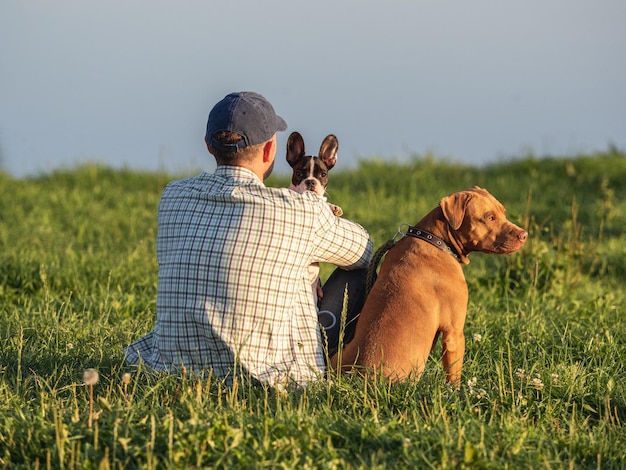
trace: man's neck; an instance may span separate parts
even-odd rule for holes
[[[255,171],[255,169],[249,165],[237,164],[218,164],[218,168],[227,168],[244,169],[252,173],[263,183],[263,179],[262,175],[260,175],[258,171]]]

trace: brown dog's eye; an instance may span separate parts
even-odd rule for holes
[[[324,178],[327,177],[328,172],[327,174],[327,172],[322,172],[320,175],[320,177]]]
[[[492,222],[496,220],[496,218],[495,214],[491,213],[487,213],[485,216],[485,219],[490,222]]]

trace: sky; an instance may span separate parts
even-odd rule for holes
[[[606,150],[610,145],[626,151],[626,3],[622,0],[345,0],[305,2],[282,0],[54,0],[0,0],[0,166],[19,178],[91,162],[142,170],[193,173],[216,168],[203,143],[206,119],[212,106],[231,91],[253,90],[266,96],[289,125],[289,130],[278,135],[277,173],[288,172],[284,149],[289,132],[297,130],[303,134],[308,153],[317,153],[324,137],[332,132],[340,140],[338,168],[348,169],[371,157],[398,161],[422,155],[476,165],[528,155],[557,156]]]

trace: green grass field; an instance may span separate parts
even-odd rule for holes
[[[155,251],[157,205],[162,188],[174,175],[143,173],[90,166],[19,180],[0,174],[0,468],[606,468],[625,468],[626,442],[626,228],[626,154],[613,149],[598,154],[546,159],[527,157],[477,168],[423,157],[407,163],[361,162],[357,169],[333,174],[328,198],[371,232],[376,248],[393,236],[401,223],[415,223],[447,194],[475,185],[485,187],[506,205],[510,219],[529,230],[529,239],[522,251],[508,257],[473,254],[465,272],[471,292],[466,327],[467,349],[461,391],[449,389],[435,351],[420,382],[390,383],[347,375],[284,394],[241,381],[228,389],[216,377],[202,382],[186,377],[155,375],[125,368],[122,347],[154,327],[157,274]],[[92,386],[83,383],[85,370],[94,368],[100,380]],[[271,177],[268,185],[285,186],[289,178]]]

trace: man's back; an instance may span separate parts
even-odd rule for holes
[[[160,370],[178,370],[183,366],[198,373],[211,368],[217,376],[230,376],[236,366],[263,381],[273,383],[287,379],[302,383],[312,379],[324,370],[324,358],[307,267],[312,262],[329,262],[343,267],[364,268],[371,253],[368,234],[359,225],[335,217],[325,203],[312,194],[300,195],[286,189],[266,188],[255,174],[240,167],[221,165],[213,175],[204,173],[196,177],[173,182],[164,190],[159,209],[159,229],[157,241],[159,280],[157,303],[157,322],[154,332],[131,345],[127,352],[128,362],[138,362],[139,356],[150,366]]]

